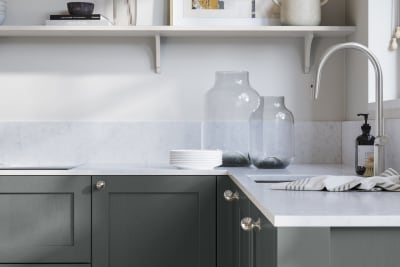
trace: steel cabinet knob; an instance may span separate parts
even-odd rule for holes
[[[104,189],[106,185],[106,182],[104,181],[97,181],[95,186],[98,191],[100,191]]]
[[[236,200],[239,200],[240,198],[240,196],[238,192],[237,191],[233,192],[231,190],[228,190],[224,191],[224,199],[229,202]]]
[[[260,231],[261,229],[261,220],[259,219],[258,218],[255,222],[253,219],[249,217],[246,217],[242,219],[240,223],[241,224],[241,228],[245,231],[250,232],[254,230]]]

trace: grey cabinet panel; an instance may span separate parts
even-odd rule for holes
[[[90,187],[91,181],[90,177],[74,176],[0,176],[0,263],[88,263],[92,260],[90,255],[91,247],[90,232],[91,228],[91,198]]]
[[[367,227],[365,228],[332,228],[331,233],[331,252],[332,264],[329,266],[336,267],[391,267],[400,266],[398,254],[400,250],[400,228],[373,228]]]
[[[25,245],[38,246],[71,246],[74,240],[73,231],[73,209],[71,209],[73,202],[73,193],[22,193],[2,193],[0,196],[0,219],[2,226],[0,229],[0,240],[14,240],[6,246],[20,246],[22,241]]]
[[[301,228],[294,228],[291,227],[287,228],[277,228],[277,267],[330,267],[330,228],[317,228],[313,227]]]
[[[330,262],[330,228],[308,227],[304,228],[292,227],[287,228],[277,228],[277,259],[278,267],[331,267]]]
[[[178,267],[197,266],[215,266],[216,212],[216,177],[168,176],[115,176],[111,177],[93,177],[93,267],[115,267],[134,266],[147,267],[170,266]],[[100,180],[107,182],[104,190],[96,191],[95,184]]]
[[[234,245],[235,243],[234,252],[234,261],[238,267],[246,267],[251,266],[251,256],[252,252],[251,239],[251,233],[246,231],[242,230],[241,225],[241,220],[246,217],[250,217],[250,202],[245,194],[237,188],[236,190],[239,192],[240,198],[235,204],[234,212],[233,216],[234,218],[233,223],[234,221]]]
[[[217,180],[217,267],[235,267],[234,260],[234,254],[235,250],[234,237],[235,232],[233,218],[235,203],[226,201],[224,197],[224,192],[227,190],[236,190],[233,188],[233,184],[229,177],[224,176],[220,176]]]
[[[260,220],[261,230],[254,230],[251,237],[252,247],[252,267],[272,267],[276,266],[276,248],[277,234],[277,230],[265,217],[253,204],[251,204],[250,211],[251,216],[255,221]]]
[[[229,177],[223,176],[218,177],[217,203],[218,203],[217,223],[218,227],[217,244],[217,251],[218,267],[249,267],[251,263],[251,259],[250,257],[251,251],[250,234],[242,230],[240,224],[241,219],[250,215],[249,204],[250,202],[242,191],[231,181]],[[239,199],[228,202],[224,198],[224,192],[227,190],[239,193]]]

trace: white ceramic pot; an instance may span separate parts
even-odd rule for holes
[[[272,0],[276,5],[280,6],[280,19],[282,25],[301,26],[318,26],[321,22],[321,7],[326,4],[329,0]]]
[[[113,9],[114,25],[121,26],[123,26],[134,25],[135,17],[135,1],[133,0],[113,0]]]

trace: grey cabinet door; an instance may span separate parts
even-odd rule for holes
[[[235,243],[234,252],[234,260],[235,266],[242,267],[247,267],[251,266],[251,253],[252,249],[251,244],[251,233],[244,231],[241,227],[241,220],[246,217],[250,217],[250,202],[245,194],[238,188],[236,188],[236,191],[239,192],[240,199],[235,204],[234,212],[233,216],[234,230],[235,231],[234,236],[234,245]]]
[[[224,194],[227,190],[234,192],[233,184],[229,177],[224,176],[220,176],[217,180],[217,267],[233,267],[238,266],[234,262],[234,251],[235,253],[234,236],[235,232],[234,225],[234,209],[236,205],[234,200],[228,201],[225,199]]]
[[[260,229],[252,231],[251,239],[252,255],[252,263],[251,267],[275,267],[277,263],[276,260],[277,229],[273,226],[257,208],[256,208],[252,202],[250,205],[250,210],[251,218],[256,221],[260,220]]]
[[[0,263],[90,263],[91,240],[90,236],[91,226],[91,194],[90,187],[92,178],[81,176],[0,176]]]
[[[93,215],[93,246],[92,267],[130,267],[134,266],[149,267],[171,266],[176,267],[212,267],[216,265],[215,245],[216,235],[216,176],[110,176],[106,177],[93,177],[92,211]],[[105,181],[105,187],[100,190],[95,189],[97,181]]]
[[[250,215],[249,205],[249,201],[244,193],[233,183],[229,177],[223,176],[218,178],[217,204],[218,202],[217,223],[218,228],[217,243],[217,251],[218,267],[249,267],[251,258],[250,234],[242,230],[240,224],[241,219]],[[224,198],[224,193],[228,190],[235,194],[238,194],[238,198],[228,201]]]

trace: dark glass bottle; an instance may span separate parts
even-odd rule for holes
[[[355,147],[356,145],[355,154],[355,170],[358,175],[364,175],[366,169],[365,164],[373,159],[374,147],[374,143],[375,137],[370,134],[371,127],[368,123],[368,114],[357,114],[357,116],[364,116],[365,123],[361,126],[362,134],[357,137]]]

